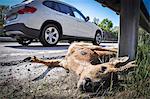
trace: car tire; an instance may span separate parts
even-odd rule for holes
[[[60,39],[60,37],[61,37],[59,28],[54,24],[47,24],[42,30],[41,32],[40,41],[43,45],[44,46],[48,47],[56,45]]]
[[[32,44],[30,43],[34,40],[32,39],[19,38],[18,40],[17,38],[17,42],[22,45],[24,46],[28,46],[30,44]]]
[[[97,31],[95,35],[95,37],[93,43],[95,45],[100,45],[101,41],[102,43],[102,37],[103,39],[102,33],[99,31]]]

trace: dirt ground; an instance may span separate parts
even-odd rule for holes
[[[0,90],[1,88],[0,95],[0,99],[24,99],[33,99],[31,98],[40,99],[46,98],[51,99],[84,99],[82,98],[88,99],[92,97],[89,94],[80,92],[81,91],[77,90],[77,81],[78,79],[76,75],[72,72],[68,73],[62,68],[48,68],[42,64],[30,63],[28,62],[16,61],[8,62],[1,62],[0,67]]]
[[[31,98],[36,97],[36,98],[40,97],[42,98],[44,97],[57,99],[55,98],[65,98],[69,96],[71,98],[70,96],[74,97],[78,92],[77,93],[76,82],[76,75],[75,77],[73,73],[66,73],[66,71],[64,69],[60,68],[48,68],[45,66],[41,64],[25,63],[10,62],[8,63],[1,63],[0,70],[0,90],[1,88],[0,94],[0,98],[17,98],[19,99],[20,97],[24,98],[28,97]]]
[[[50,59],[63,58],[68,46],[64,45],[59,46],[54,48],[44,48],[40,46],[36,46],[33,44],[32,46],[28,47],[21,47],[16,44],[17,43],[6,44],[2,43],[0,46],[1,47],[0,52],[0,99],[92,99],[104,99],[103,95],[101,96],[97,96],[97,93],[84,93],[80,91],[77,89],[77,85],[78,77],[72,72],[67,73],[63,68],[49,68],[46,66],[42,64],[32,63],[28,62],[24,62],[22,61],[25,57],[33,55],[38,55],[39,58],[47,59],[47,56],[49,60]],[[54,52],[57,50],[57,53]]]

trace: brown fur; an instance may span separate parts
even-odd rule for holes
[[[31,61],[36,63],[40,63],[44,64],[49,67],[62,67],[65,69],[70,71],[70,70],[75,72],[79,77],[79,79],[77,87],[80,88],[82,85],[83,88],[85,84],[87,84],[87,80],[88,81],[91,83],[97,82],[104,78],[107,78],[110,74],[110,73],[122,71],[135,66],[134,64],[133,66],[133,62],[122,67],[118,68],[116,68],[116,64],[127,61],[128,59],[129,58],[125,57],[118,59],[112,59],[108,62],[104,63],[103,64],[100,60],[104,57],[110,58],[116,56],[117,50],[118,49],[108,49],[102,48],[98,46],[92,45],[87,43],[83,43],[82,42],[78,43],[75,43],[71,44],[66,55],[64,59],[48,60],[44,60],[38,59],[35,57],[31,58]]]

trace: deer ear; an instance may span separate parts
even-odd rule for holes
[[[113,58],[112,57],[109,61],[111,65],[112,64],[115,65],[119,63],[123,63],[127,61],[128,61],[129,57],[124,56],[126,57]]]

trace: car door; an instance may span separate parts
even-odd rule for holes
[[[53,20],[61,24],[63,31],[63,35],[72,36],[74,36],[75,32],[74,32],[76,29],[77,28],[75,22],[76,22],[73,18],[73,14],[70,7],[64,4],[58,2],[52,1],[44,1],[44,2],[43,4],[49,8],[51,8],[52,11],[49,13],[47,13],[48,17],[49,20]]]
[[[78,29],[76,31],[76,35],[80,37],[85,37],[89,38],[93,37],[92,31],[93,33],[93,29],[90,23],[86,21],[86,19],[83,14],[79,11],[77,9],[73,8],[73,10],[72,10],[74,15],[74,19],[75,18]]]
[[[75,24],[76,22],[77,21],[73,19],[73,14],[71,9],[72,8],[64,4],[58,3],[58,5],[60,9],[60,12],[62,12],[58,14],[60,20],[61,19],[63,22],[62,21],[63,25],[62,23],[63,31],[63,35],[71,36],[75,36],[75,32],[76,34],[75,30],[77,29],[77,25]]]

